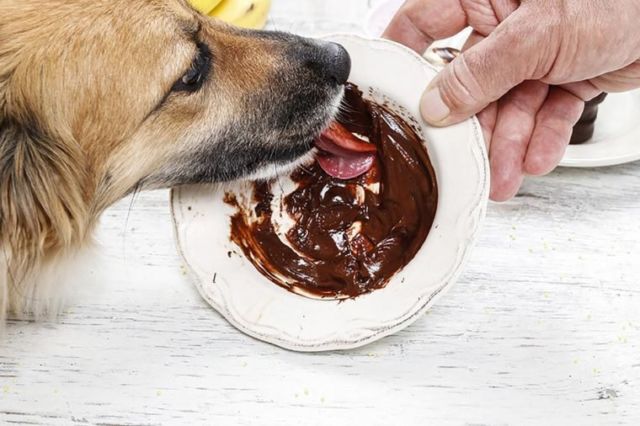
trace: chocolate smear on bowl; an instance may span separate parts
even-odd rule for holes
[[[247,259],[264,275],[276,284],[296,293],[319,298],[353,298],[384,287],[392,277],[413,259],[424,243],[432,227],[437,208],[438,194],[435,172],[421,138],[407,122],[386,107],[365,100],[357,86],[349,84],[346,88],[344,104],[338,122],[359,140],[337,144],[340,148],[374,156],[371,166],[358,176],[347,178],[334,177],[323,170],[322,155],[342,155],[343,161],[350,161],[350,153],[328,146],[329,152],[320,151],[314,163],[297,170],[290,176],[297,188],[280,200],[274,200],[274,182],[257,182],[253,184],[253,207],[250,211],[231,193],[226,194],[225,201],[238,209],[231,221],[231,240],[242,249]],[[283,231],[273,208],[274,203],[282,203],[282,212],[291,218],[294,225]],[[374,144],[375,150],[357,143]]]

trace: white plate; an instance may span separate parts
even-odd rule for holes
[[[488,160],[479,125],[475,118],[443,130],[420,125],[437,175],[440,198],[434,225],[425,243],[411,263],[393,277],[385,288],[355,299],[343,301],[310,299],[289,292],[263,277],[247,259],[239,255],[227,256],[230,251],[242,252],[229,239],[230,227],[229,218],[235,211],[222,201],[223,189],[210,186],[193,186],[174,189],[172,196],[172,207],[179,250],[187,263],[202,296],[235,327],[254,337],[295,351],[316,351],[355,348],[398,331],[418,319],[457,278],[473,243],[486,210],[489,186]],[[410,115],[418,118],[421,90],[436,74],[436,69],[408,49],[388,41],[367,39],[350,35],[336,35],[328,38],[344,45],[352,56],[353,64],[351,80],[367,93],[369,88],[403,106]],[[240,193],[247,184],[236,184],[224,189]]]
[[[616,165],[640,160],[640,89],[631,92],[610,94],[599,107],[599,113],[595,125],[595,132],[591,140],[583,144],[569,146],[560,165],[568,167],[596,167]]]

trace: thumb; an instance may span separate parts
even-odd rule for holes
[[[488,37],[464,52],[440,72],[429,85],[422,98],[421,109],[424,120],[435,126],[444,126],[460,122],[479,112],[492,102],[500,98],[515,86],[533,77],[541,50],[536,48],[536,43],[526,39],[535,39],[530,35],[522,37],[523,32],[517,24],[509,24],[511,17],[505,21]]]

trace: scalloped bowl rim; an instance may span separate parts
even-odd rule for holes
[[[189,246],[190,238],[201,238],[203,236],[189,237],[189,226],[200,219],[199,225],[205,227],[210,225],[210,218],[202,220],[202,214],[185,208],[186,201],[198,200],[206,206],[211,202],[213,187],[205,185],[175,188],[171,193],[171,209],[177,248],[202,297],[231,324],[244,333],[260,340],[294,351],[311,352],[349,349],[359,347],[395,333],[413,323],[432,306],[443,293],[453,285],[461,273],[476,239],[487,209],[489,188],[489,172],[488,157],[479,123],[475,117],[447,129],[436,129],[421,123],[423,130],[433,135],[425,137],[438,177],[453,173],[434,160],[434,147],[439,145],[432,139],[437,134],[468,134],[468,155],[477,169],[477,177],[471,182],[476,184],[459,214],[461,221],[468,221],[458,244],[458,250],[447,273],[436,288],[415,296],[415,303],[395,318],[377,325],[373,320],[366,324],[354,317],[347,328],[330,331],[321,336],[305,337],[305,329],[296,334],[284,329],[292,325],[283,321],[279,326],[259,324],[260,318],[254,315],[253,322],[248,319],[249,314],[239,314],[239,308],[248,298],[233,302],[232,291],[239,291],[224,285],[211,283],[209,267],[202,267],[197,261],[205,246],[195,250]],[[332,34],[321,38],[343,43],[353,56],[355,48],[372,52],[371,55],[388,53],[389,57],[404,55],[407,67],[416,72],[419,68],[426,78],[433,77],[438,71],[419,55],[404,46],[387,40],[373,39],[351,34]],[[279,287],[262,277],[274,289],[269,291],[281,291],[274,298],[287,299],[296,304],[291,297],[302,298]],[[348,301],[355,306],[370,295]],[[339,301],[314,300],[315,303],[344,303]],[[445,145],[448,141],[440,145],[442,151],[454,149]],[[407,109],[417,115],[417,104]],[[408,87],[403,90],[414,99],[416,95],[411,94]],[[367,53],[358,52],[357,57],[362,56],[365,61]],[[461,154],[465,154],[466,145],[460,145]],[[376,291],[372,295],[389,288],[391,283],[384,289]],[[413,260],[405,269],[409,268],[417,260]],[[447,196],[448,203],[456,201]],[[358,69],[358,63],[354,61],[354,69]],[[419,258],[424,246],[415,257]],[[425,245],[430,242],[431,233]]]

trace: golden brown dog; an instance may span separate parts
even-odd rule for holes
[[[238,179],[291,164],[311,151],[313,139],[335,115],[349,71],[349,57],[341,47],[281,33],[243,31],[200,16],[183,0],[0,0],[0,316],[45,313],[58,288],[45,284],[45,279],[58,264],[84,247],[100,214],[112,203],[136,189]]]

